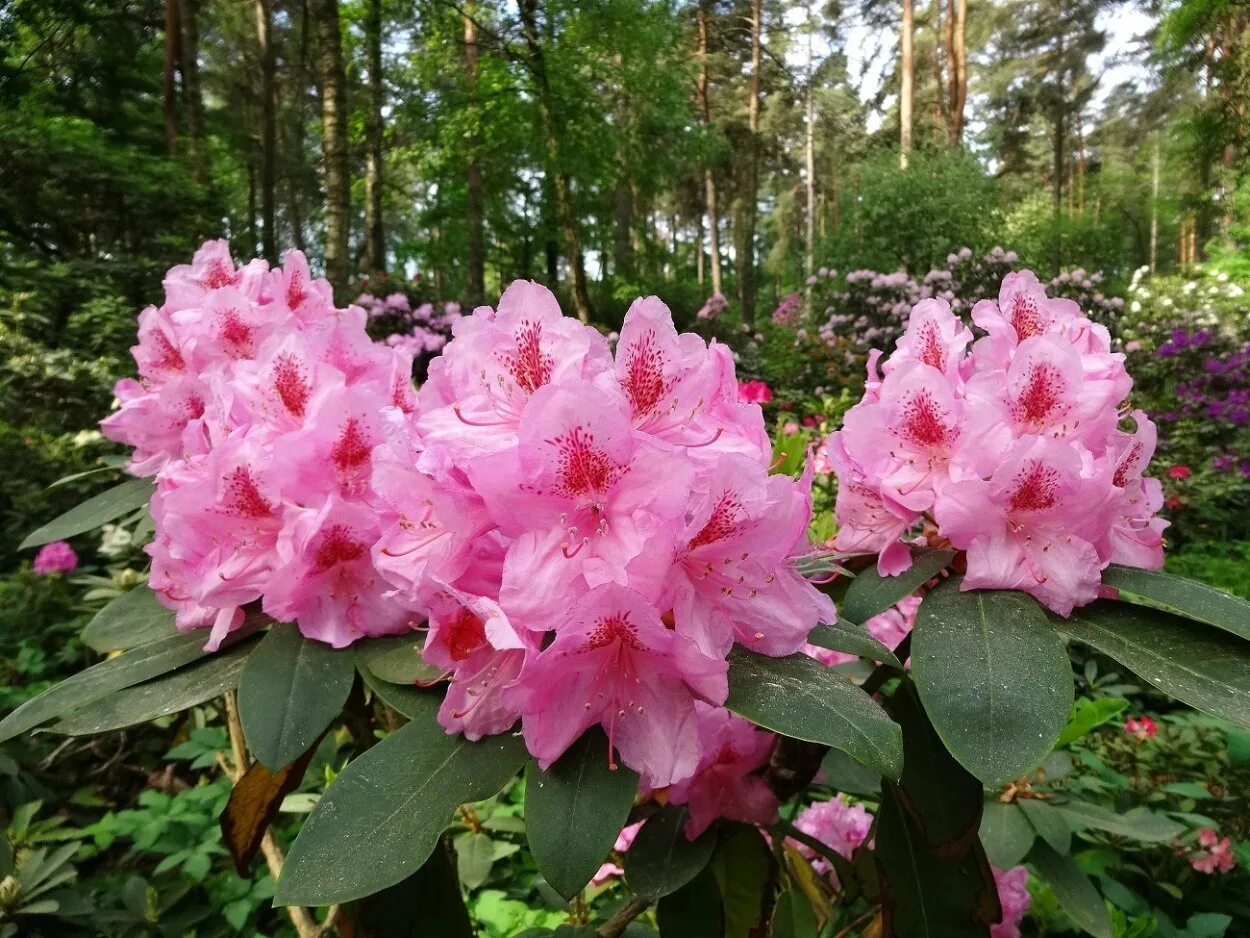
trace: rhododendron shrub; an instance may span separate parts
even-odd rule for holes
[[[1039,765],[1057,743],[1089,731],[1074,703],[1067,641],[1089,645],[1184,704],[1250,724],[1250,605],[1161,572],[1160,486],[1148,474],[1154,427],[1132,404],[1130,379],[1105,330],[1023,272],[1005,277],[996,303],[917,302],[895,347],[873,352],[864,396],[817,453],[773,453],[760,408],[770,385],[740,381],[728,346],[676,331],[669,309],[655,296],[634,302],[615,340],[563,313],[546,287],[518,280],[493,305],[459,317],[418,390],[404,344],[370,340],[365,310],[339,307],[297,252],[279,266],[234,263],[224,242],[211,242],[166,276],[164,303],[140,314],[135,378],[121,381],[105,434],[131,447],[130,478],[30,535],[24,547],[58,544],[111,521],[138,532],[151,519],[149,583],[111,602],[82,634],[89,648],[114,655],[26,703],[0,722],[0,742],[59,718],[52,731],[88,734],[166,716],[226,695],[227,730],[242,773],[222,819],[224,843],[246,870],[269,822],[332,727],[338,752],[349,753],[286,853],[267,840],[280,905],[344,905],[336,914],[372,921],[376,906],[456,880],[442,844],[452,815],[464,819],[462,867],[486,835],[471,804],[523,783],[525,836],[536,866],[579,924],[616,936],[641,914],[665,936],[688,935],[689,910],[726,934],[1020,935],[1032,877],[1048,883],[1074,923],[1100,937],[1113,928],[1097,888],[1073,858],[1073,834],[1090,829],[1181,846],[1185,825],[1147,811],[1121,816],[1057,785]],[[817,466],[837,473],[837,533],[831,545],[813,546],[812,478]],[[441,935],[454,887],[418,905],[405,923]],[[1227,870],[1231,841],[1194,831],[1196,869]],[[40,567],[68,564],[64,546],[46,549]],[[599,907],[597,895],[633,893]]]

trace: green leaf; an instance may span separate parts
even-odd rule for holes
[[[116,597],[95,615],[82,632],[82,641],[96,651],[105,654],[120,650],[126,650],[175,634],[174,612],[160,605],[155,593],[146,586],[138,586]]]
[[[1060,734],[1055,746],[1059,748],[1070,744],[1083,737],[1098,727],[1115,718],[1128,707],[1129,701],[1123,698],[1111,697],[1092,699],[1083,697],[1076,700],[1069,718],[1068,724]]]
[[[1033,767],[1050,751],[1067,722],[1074,692],[1070,661],[1062,641],[1034,599],[1016,591],[960,591],[960,578],[952,577],[927,593],[919,609],[911,645],[912,673],[925,709],[947,748],[971,773],[991,786],[1016,777]]]
[[[247,640],[227,650],[208,656],[172,673],[110,694],[71,713],[50,728],[51,732],[74,736],[103,733],[143,723],[205,703],[235,688],[246,659],[256,645],[256,640]]]
[[[871,800],[877,800],[881,791],[881,776],[867,769],[839,750],[831,749],[826,752],[819,769],[823,774],[824,783],[836,791],[867,797]]]
[[[401,685],[433,682],[443,674],[443,669],[427,663],[422,659],[420,643],[415,632],[403,635],[379,637],[359,641],[353,644],[352,649],[358,660],[371,674],[383,681]]]
[[[991,862],[1000,869],[1009,869],[1019,864],[1028,853],[1036,837],[1036,832],[1016,803],[1004,804],[989,801],[984,807],[980,830],[980,837]]]
[[[474,932],[460,889],[445,846],[439,846],[415,873],[400,882],[364,899],[359,905],[356,914],[360,935],[395,938],[473,938]]]
[[[656,913],[661,938],[724,938],[724,916],[720,891],[716,879],[711,870],[705,867],[702,871],[683,887],[661,898],[657,904]]]
[[[902,745],[900,729],[869,696],[843,676],[803,654],[774,659],[735,648],[729,655],[729,696],[724,706],[756,724],[793,738],[821,743],[840,749],[871,769],[891,778],[897,778],[902,768]]]
[[[95,701],[113,692],[138,684],[174,670],[204,655],[202,647],[207,635],[198,632],[172,636],[149,643],[81,671],[25,703],[0,722],[0,742],[10,739],[48,720]]]
[[[1168,607],[1186,617],[1226,631],[1245,639],[1250,639],[1250,602],[1203,583],[1166,573],[1112,564],[1103,571],[1102,578],[1103,585],[1113,587]]]
[[[431,854],[455,809],[461,804],[494,796],[516,774],[527,755],[519,736],[499,735],[474,743],[456,735],[448,735],[436,720],[438,697],[432,696],[427,710],[352,761],[334,781],[306,821],[289,853],[275,898],[275,904],[317,906],[353,900],[395,884],[419,868]]]
[[[1103,899],[1092,882],[1079,867],[1073,858],[1060,855],[1044,842],[1038,842],[1027,859],[1042,879],[1050,886],[1061,906],[1081,928],[1098,938],[1113,938],[1112,924]]]
[[[1023,813],[1039,836],[1059,854],[1066,855],[1070,849],[1071,837],[1071,829],[1063,815],[1044,801],[1033,799],[1022,799],[1018,803]]]
[[[495,861],[495,852],[494,843],[487,834],[470,832],[455,839],[455,848],[457,859],[457,870],[460,881],[466,889],[472,890],[477,888],[485,882]]]
[[[869,634],[864,627],[839,617],[833,624],[818,626],[809,634],[808,643],[834,651],[852,654],[889,664],[900,669],[902,665],[890,649]]]
[[[815,913],[809,900],[801,893],[794,889],[787,889],[778,897],[772,918],[772,938],[816,938],[818,931]]]
[[[1093,803],[1082,801],[1071,801],[1054,805],[1064,815],[1072,829],[1092,828],[1144,842],[1168,842],[1184,833],[1186,829],[1184,825],[1144,808],[1135,808],[1123,814],[1115,813]]]
[[[638,783],[638,774],[622,766],[613,770],[609,763],[609,743],[603,731],[596,726],[585,733],[545,772],[540,771],[536,761],[530,761],[526,771],[525,810],[528,842],[539,868],[547,882],[565,899],[570,900],[581,891],[595,874],[627,821]]]
[[[673,893],[692,880],[707,864],[716,845],[717,829],[713,826],[693,841],[687,840],[682,829],[688,816],[684,807],[668,805],[647,820],[639,830],[625,858],[625,876],[630,888],[642,898],[653,901]]]
[[[238,701],[241,720],[249,748],[270,771],[276,772],[302,755],[341,711],[353,684],[355,672],[352,654],[346,650],[337,650],[324,643],[304,637],[295,624],[274,624],[245,665],[240,679]]]
[[[1160,610],[1118,602],[1100,600],[1076,610],[1068,620],[1054,619],[1055,626],[1069,636],[1113,658],[1158,689],[1202,711],[1250,728],[1250,644],[1225,633]]]
[[[149,479],[130,479],[82,503],[31,533],[19,544],[19,549],[40,546],[54,541],[66,539],[95,529],[121,516],[145,506],[149,501],[154,490],[153,482]]]
[[[904,938],[985,938],[987,926],[1002,918],[990,865],[978,836],[984,799],[982,785],[945,750],[910,682],[905,680],[890,700],[891,709],[903,728],[905,752],[904,772],[900,783],[884,785],[878,814],[875,855],[882,881],[884,933]]]
[[[374,677],[363,665],[359,665],[358,670],[366,684],[378,699],[407,718],[412,719],[427,712],[431,701],[436,711],[444,696],[439,690],[394,684]]]
[[[913,550],[913,562],[911,567],[900,575],[891,577],[879,575],[874,565],[866,568],[858,573],[850,584],[840,610],[841,614],[852,622],[862,624],[893,606],[902,599],[910,595],[948,566],[955,555],[951,550]]]
[[[725,938],[751,938],[768,915],[768,899],[773,895],[777,871],[777,862],[758,829],[752,825],[724,821],[710,867],[719,885],[724,913]]]

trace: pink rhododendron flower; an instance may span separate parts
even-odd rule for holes
[[[988,334],[977,341],[941,299],[918,302],[895,352],[878,368],[879,351],[870,357],[865,393],[824,447],[838,480],[836,550],[877,554],[879,573],[894,576],[911,566],[907,542],[921,523],[930,543],[945,541],[967,554],[963,589],[1016,589],[1028,592],[1062,616],[1099,596],[1102,568],[1113,562],[1157,569],[1162,563],[1161,484],[1143,476],[1155,446],[1155,429],[1143,413],[1133,413],[1133,433],[1119,428],[1120,408],[1132,385],[1120,354],[1112,352],[1108,331],[1083,317],[1074,302],[1049,298],[1031,271],[1006,276],[997,301],[980,301],[972,311],[973,321]]]
[[[637,834],[644,822],[640,821],[623,828],[615,841],[612,849],[615,854],[624,854],[629,850]],[[610,861],[603,863],[591,881],[591,885],[601,885],[616,877],[624,875],[624,869],[616,863]]]
[[[793,823],[797,829],[824,844],[841,857],[850,860],[853,854],[866,840],[873,821],[873,815],[860,804],[851,804],[843,800],[840,795],[829,800],[812,804],[797,815]],[[830,862],[802,843],[791,841],[792,845],[804,856],[812,860],[812,866],[819,873],[828,877],[833,884],[837,885],[837,876]]]
[[[35,556],[32,566],[33,572],[38,575],[46,575],[56,573],[68,573],[76,569],[78,561],[76,554],[70,545],[64,541],[54,541],[43,546]]]
[[[1002,911],[1002,918],[992,926],[990,932],[991,938],[1021,938],[1020,925],[1031,904],[1031,896],[1027,888],[1029,875],[1025,866],[1017,866],[1005,871],[992,866],[992,871]]]
[[[1135,737],[1140,741],[1144,741],[1157,735],[1158,729],[1157,723],[1148,714],[1140,717],[1128,717],[1125,722],[1125,733]]]
[[[687,805],[689,816],[684,827],[685,836],[692,841],[704,832],[715,819],[723,817],[747,823],[765,825],[775,819],[779,800],[756,772],[767,764],[776,737],[721,708],[695,701],[701,757],[693,776],[670,787],[667,795],[670,803]]]
[[[1190,860],[1191,866],[1199,872],[1209,874],[1230,872],[1236,865],[1236,858],[1232,852],[1229,837],[1220,838],[1213,829],[1204,828],[1199,832],[1198,843],[1201,849],[1194,852]]]
[[[744,403],[764,404],[773,400],[773,393],[771,389],[765,382],[758,380],[738,382],[738,400]]]

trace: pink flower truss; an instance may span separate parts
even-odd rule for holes
[[[1027,889],[1028,871],[1024,866],[1016,866],[1006,872],[993,866],[992,870],[1003,914],[999,922],[993,925],[990,932],[991,938],[1021,938],[1020,924],[1031,904],[1031,896]]]
[[[773,393],[771,389],[765,382],[758,380],[739,382],[738,389],[738,398],[741,402],[758,404],[769,403],[773,398]]]
[[[1221,838],[1213,829],[1204,828],[1199,832],[1198,841],[1200,849],[1194,852],[1190,861],[1192,867],[1199,872],[1210,874],[1230,872],[1236,865],[1236,859],[1232,852],[1230,841],[1228,837]]]
[[[873,822],[873,815],[860,804],[849,804],[838,795],[828,801],[814,803],[797,815],[793,826],[817,840],[845,859],[851,859],[852,855],[865,841]],[[793,846],[803,855],[813,861],[813,869],[826,876],[836,885],[837,877],[831,863],[803,844],[792,841]]]
[[[1135,737],[1140,741],[1144,741],[1157,735],[1158,729],[1157,723],[1148,714],[1140,717],[1128,717],[1125,722],[1125,733]]]
[[[69,573],[76,569],[78,561],[76,554],[70,545],[63,541],[55,541],[43,546],[36,555],[33,562],[33,573],[40,575],[46,575],[56,573]]]
[[[1033,273],[1025,271],[1004,278],[998,302],[983,300],[972,309],[972,320],[986,335],[976,340],[943,299],[927,299],[914,306],[906,333],[878,371],[878,354],[871,357],[865,394],[824,447],[838,479],[836,549],[877,554],[880,573],[895,576],[911,564],[904,542],[921,522],[937,526],[937,536],[967,554],[967,572],[962,587],[1025,590],[1062,616],[1097,597],[1103,567],[1112,562],[1152,568],[1162,565],[1162,484],[1143,475],[1156,445],[1155,428],[1142,412],[1133,412],[1131,431],[1119,426],[1120,409],[1132,383],[1104,328],[1087,320],[1073,302],[1048,298]]]

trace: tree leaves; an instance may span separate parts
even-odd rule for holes
[[[1102,572],[1103,585],[1117,588],[1171,608],[1186,617],[1226,631],[1245,639],[1250,639],[1250,602],[1200,582],[1160,572],[1112,564]]]
[[[1091,881],[1081,870],[1072,858],[1060,855],[1044,842],[1038,842],[1028,857],[1028,861],[1051,888],[1062,907],[1081,928],[1098,938],[1112,938],[1112,924],[1104,902]]]
[[[908,570],[897,576],[881,576],[873,565],[860,571],[851,582],[841,606],[841,615],[855,623],[862,624],[872,617],[885,611],[913,592],[948,566],[955,555],[951,550],[913,550],[913,564]]]
[[[531,761],[526,770],[525,811],[528,842],[544,878],[563,898],[571,900],[593,877],[628,819],[638,781],[638,774],[623,766],[614,770],[609,766],[607,737],[596,727],[584,733],[545,773],[539,770],[536,761]]]
[[[357,899],[397,883],[420,867],[432,853],[453,812],[460,804],[493,796],[514,776],[527,756],[522,742],[513,735],[498,735],[475,743],[447,734],[434,718],[439,700],[432,696],[429,709],[348,764],[326,792],[305,823],[288,856],[275,899],[276,904],[316,906]]]
[[[902,743],[900,729],[871,698],[847,679],[803,654],[774,659],[737,648],[730,652],[729,691],[726,708],[763,727],[796,739],[825,744],[843,751],[882,775],[897,778],[902,769]]]
[[[172,636],[149,643],[81,671],[25,703],[0,722],[0,743],[53,718],[97,700],[113,692],[138,684],[176,669],[204,655],[201,647],[205,638],[203,634],[194,632]]]
[[[154,592],[146,586],[139,586],[121,594],[99,611],[82,632],[82,640],[95,651],[105,654],[120,650],[127,650],[152,641],[175,634],[174,612],[160,605]]]
[[[724,938],[724,915],[720,890],[716,879],[711,870],[705,867],[699,874],[679,889],[661,898],[657,904],[656,912],[661,938]]]
[[[706,866],[716,845],[716,827],[710,828],[693,841],[688,841],[682,829],[687,817],[686,809],[669,804],[647,820],[638,832],[625,858],[625,875],[630,888],[644,899],[654,901],[675,892],[688,883]]]
[[[39,546],[93,530],[114,519],[145,506],[149,501],[154,490],[153,482],[148,478],[128,480],[82,503],[32,532],[19,544],[19,549]]]
[[[812,630],[808,638],[808,643],[827,649],[856,655],[889,664],[902,670],[902,666],[891,650],[868,633],[864,627],[839,617],[834,623],[820,626]]]
[[[1067,723],[1073,700],[1072,670],[1064,645],[1035,601],[1023,593],[1004,591],[960,591],[958,578],[951,578],[929,592],[920,606],[912,639],[912,673],[926,710],[948,750],[973,774],[990,786],[1016,777],[1034,766],[1052,747]]]
[[[1067,745],[1083,737],[1098,727],[1113,719],[1126,709],[1129,704],[1127,699],[1115,697],[1105,697],[1093,699],[1083,697],[1076,700],[1068,723],[1056,741],[1055,748]]]
[[[307,750],[342,709],[354,680],[355,670],[351,653],[304,637],[295,624],[274,624],[248,660],[240,679],[238,702],[244,732],[253,754],[273,772],[292,762]]]
[[[1069,852],[1071,839],[1071,829],[1062,814],[1043,801],[1036,799],[1021,799],[1018,804],[1022,812],[1038,835],[1057,853],[1065,855]]]
[[[1071,637],[1111,657],[1160,690],[1200,710],[1245,726],[1250,726],[1250,645],[1228,634],[1160,610],[1118,602],[1100,600],[1074,611],[1068,620],[1054,619],[1056,627]]]

